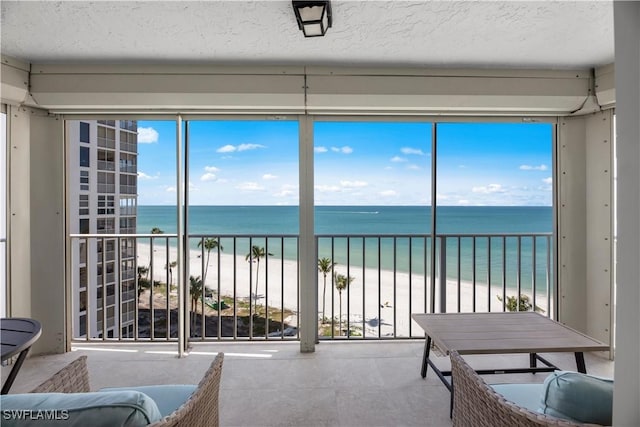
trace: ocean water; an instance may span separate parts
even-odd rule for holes
[[[429,234],[431,227],[431,208],[427,206],[316,206],[315,211],[315,234]],[[552,231],[552,208],[547,206],[516,206],[498,207],[476,206],[441,206],[437,212],[437,233],[546,233]],[[191,206],[189,212],[190,234],[297,234],[299,229],[298,224],[298,206]],[[176,210],[174,206],[138,206],[137,233],[147,233],[154,227],[158,227],[167,233],[176,233]]]
[[[482,207],[444,206],[437,209],[437,235],[446,235],[447,278],[454,280],[474,281],[500,286],[504,281],[509,288],[516,288],[518,281],[523,288],[531,288],[535,277],[536,288],[543,292],[548,282],[548,272],[552,269],[553,256],[548,254],[549,247],[554,247],[551,239],[544,236],[498,237],[494,235],[513,234],[552,233],[552,207]],[[431,244],[431,208],[427,206],[317,206],[315,210],[315,232],[319,237],[319,257],[332,257],[340,266],[376,268],[421,274],[430,272]],[[225,252],[244,256],[251,245],[263,246],[275,258],[296,259],[297,248],[295,239],[279,237],[298,234],[298,206],[191,206],[189,212],[189,235],[218,235]],[[138,206],[137,233],[149,233],[153,227],[158,227],[167,233],[176,233],[176,212],[173,206]],[[190,246],[195,249],[200,238],[190,238]],[[491,234],[495,237],[470,237],[474,234]]]

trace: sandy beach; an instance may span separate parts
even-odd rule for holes
[[[430,288],[429,278],[421,274],[412,274],[351,266],[339,265],[334,268],[338,273],[352,277],[353,281],[342,293],[342,320],[344,324],[348,319],[352,331],[369,336],[422,336],[422,330],[410,318],[411,313],[427,311],[430,305],[429,296],[423,291]],[[247,300],[256,294],[256,273],[257,277],[257,300],[259,305],[267,304],[272,307],[282,307],[296,312],[298,296],[298,271],[297,262],[271,257],[261,259],[257,273],[257,263],[250,264],[244,256],[220,253],[220,263],[216,251],[211,251],[205,285],[218,295]],[[473,312],[473,283],[459,282],[448,280],[446,294],[448,312],[458,312],[458,294],[460,295],[459,312]],[[174,267],[171,278],[165,267],[168,259],[170,263],[177,259],[175,248],[169,248],[168,258],[166,246],[155,243],[153,255],[153,280],[176,283],[178,272]],[[501,289],[493,288],[489,294],[486,283],[478,283],[475,292],[475,311],[487,311],[487,303],[491,303],[491,311],[502,311],[502,304],[496,297],[502,293]],[[325,317],[338,319],[340,295],[331,282],[331,276],[327,275],[325,306]],[[203,276],[205,268],[200,250],[189,250],[189,276]],[[150,265],[149,244],[139,243],[137,247],[138,265]],[[322,318],[322,297],[324,280],[322,274],[318,272],[319,318]],[[537,306],[547,309],[546,300],[537,302]],[[439,311],[439,292],[436,290],[436,311]],[[297,319],[292,315],[289,322],[297,326]]]

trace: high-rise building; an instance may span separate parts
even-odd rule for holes
[[[126,120],[75,120],[66,122],[68,148],[69,229],[71,234],[135,234],[137,209],[137,122]],[[73,322],[75,338],[86,337],[133,337],[137,302],[136,279],[136,238],[114,237],[75,240],[72,248]]]

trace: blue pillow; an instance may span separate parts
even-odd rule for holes
[[[160,411],[154,401],[143,393],[135,391],[124,391],[120,392],[62,393],[31,393],[0,396],[2,427],[15,426],[27,426],[40,427],[45,426],[83,427],[87,426],[100,427],[126,426],[130,427],[145,426],[162,418]]]
[[[133,390],[141,392],[150,397],[156,404],[160,412],[163,417],[168,416],[184,404],[197,388],[197,385],[152,385],[150,386],[120,387],[106,388],[98,390],[101,392],[110,392],[128,390]]]
[[[613,380],[575,372],[557,371],[547,377],[544,382],[539,412],[560,418],[583,423],[589,423],[610,426],[612,422],[613,392]]]

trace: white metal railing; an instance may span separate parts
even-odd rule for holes
[[[411,312],[478,312],[535,309],[548,316],[555,317],[556,297],[554,281],[552,233],[527,233],[523,234],[438,234],[434,246],[431,235],[317,235],[318,270],[318,335],[320,339],[390,339],[423,337],[423,331],[412,322]],[[297,339],[299,302],[298,235],[188,235],[188,269],[186,302],[191,340]],[[74,339],[103,340],[110,335],[119,340],[175,340],[177,336],[179,272],[174,262],[177,258],[177,234],[143,234],[71,235],[73,246],[82,241],[117,239],[114,272],[89,277],[85,324],[81,326],[74,320]],[[115,296],[97,301],[89,289],[115,282]],[[87,254],[87,265],[109,261],[106,253]],[[107,330],[106,313],[111,306],[115,313],[112,331]],[[121,239],[135,240],[135,257],[131,257],[133,248],[122,246]],[[330,266],[322,272],[320,260]],[[71,265],[78,266],[78,260],[72,259]],[[89,332],[80,337],[79,330]],[[75,281],[72,288],[80,289]]]

